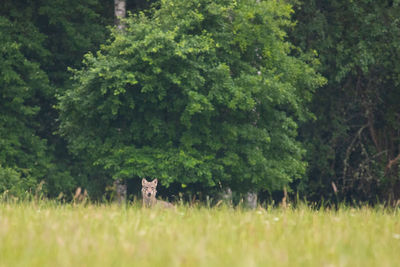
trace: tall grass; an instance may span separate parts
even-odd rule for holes
[[[342,208],[337,211],[324,210],[314,211],[305,206],[294,209],[260,209],[253,211],[226,208],[210,209],[199,207],[192,208],[181,206],[175,210],[145,209],[135,205],[124,207],[109,205],[89,205],[85,206],[61,205],[48,202],[37,204],[33,202],[16,204],[0,203],[0,266],[397,266],[400,262],[400,213],[394,210],[363,208],[358,209]]]

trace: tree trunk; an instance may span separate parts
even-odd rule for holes
[[[126,0],[114,0],[114,10],[115,18],[114,23],[117,27],[119,30],[123,31],[125,27],[124,23],[120,20],[123,20],[126,16]],[[114,190],[116,198],[115,199],[120,205],[126,202],[127,192],[127,184],[119,179],[117,179],[114,183]]]
[[[124,0],[114,0],[114,8],[115,20],[114,22],[118,29],[123,30],[125,26],[123,22],[121,22],[121,19],[124,19],[126,16],[126,1]]]

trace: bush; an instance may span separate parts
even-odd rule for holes
[[[127,19],[125,31],[115,30],[109,43],[94,55],[88,53],[85,58],[85,68],[74,71],[75,86],[60,97],[61,131],[68,141],[71,151],[83,157],[85,162],[96,172],[101,168],[110,178],[125,179],[135,177],[158,177],[164,185],[176,182],[185,184],[200,183],[208,186],[227,185],[240,190],[257,189],[271,190],[281,188],[293,179],[301,177],[305,170],[305,164],[302,160],[304,149],[296,140],[297,122],[310,118],[306,106],[315,88],[325,81],[301,58],[290,54],[302,54],[285,40],[285,29],[293,25],[290,19],[291,7],[279,1],[246,1],[166,0],[148,13],[141,13]]]

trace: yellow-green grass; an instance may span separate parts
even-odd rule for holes
[[[400,213],[394,210],[364,208],[356,209],[344,208],[338,211],[323,210],[317,211],[304,207],[293,209],[259,209],[252,211],[224,208],[215,209],[201,208],[179,207],[175,210],[151,209],[143,209],[137,206],[93,205],[84,206],[60,205],[49,203],[34,204],[36,203],[14,204],[0,203],[0,266],[247,266],[400,266]]]

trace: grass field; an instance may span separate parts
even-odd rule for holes
[[[0,203],[0,266],[400,266],[400,212],[381,209],[362,208],[358,209],[343,208],[337,212],[326,210],[315,211],[305,207],[294,209],[260,209],[253,211],[236,210],[227,208],[213,209],[180,207],[176,210],[145,209],[135,206],[120,207],[111,205],[92,205],[84,206],[58,205],[50,203],[34,204],[14,204]]]

